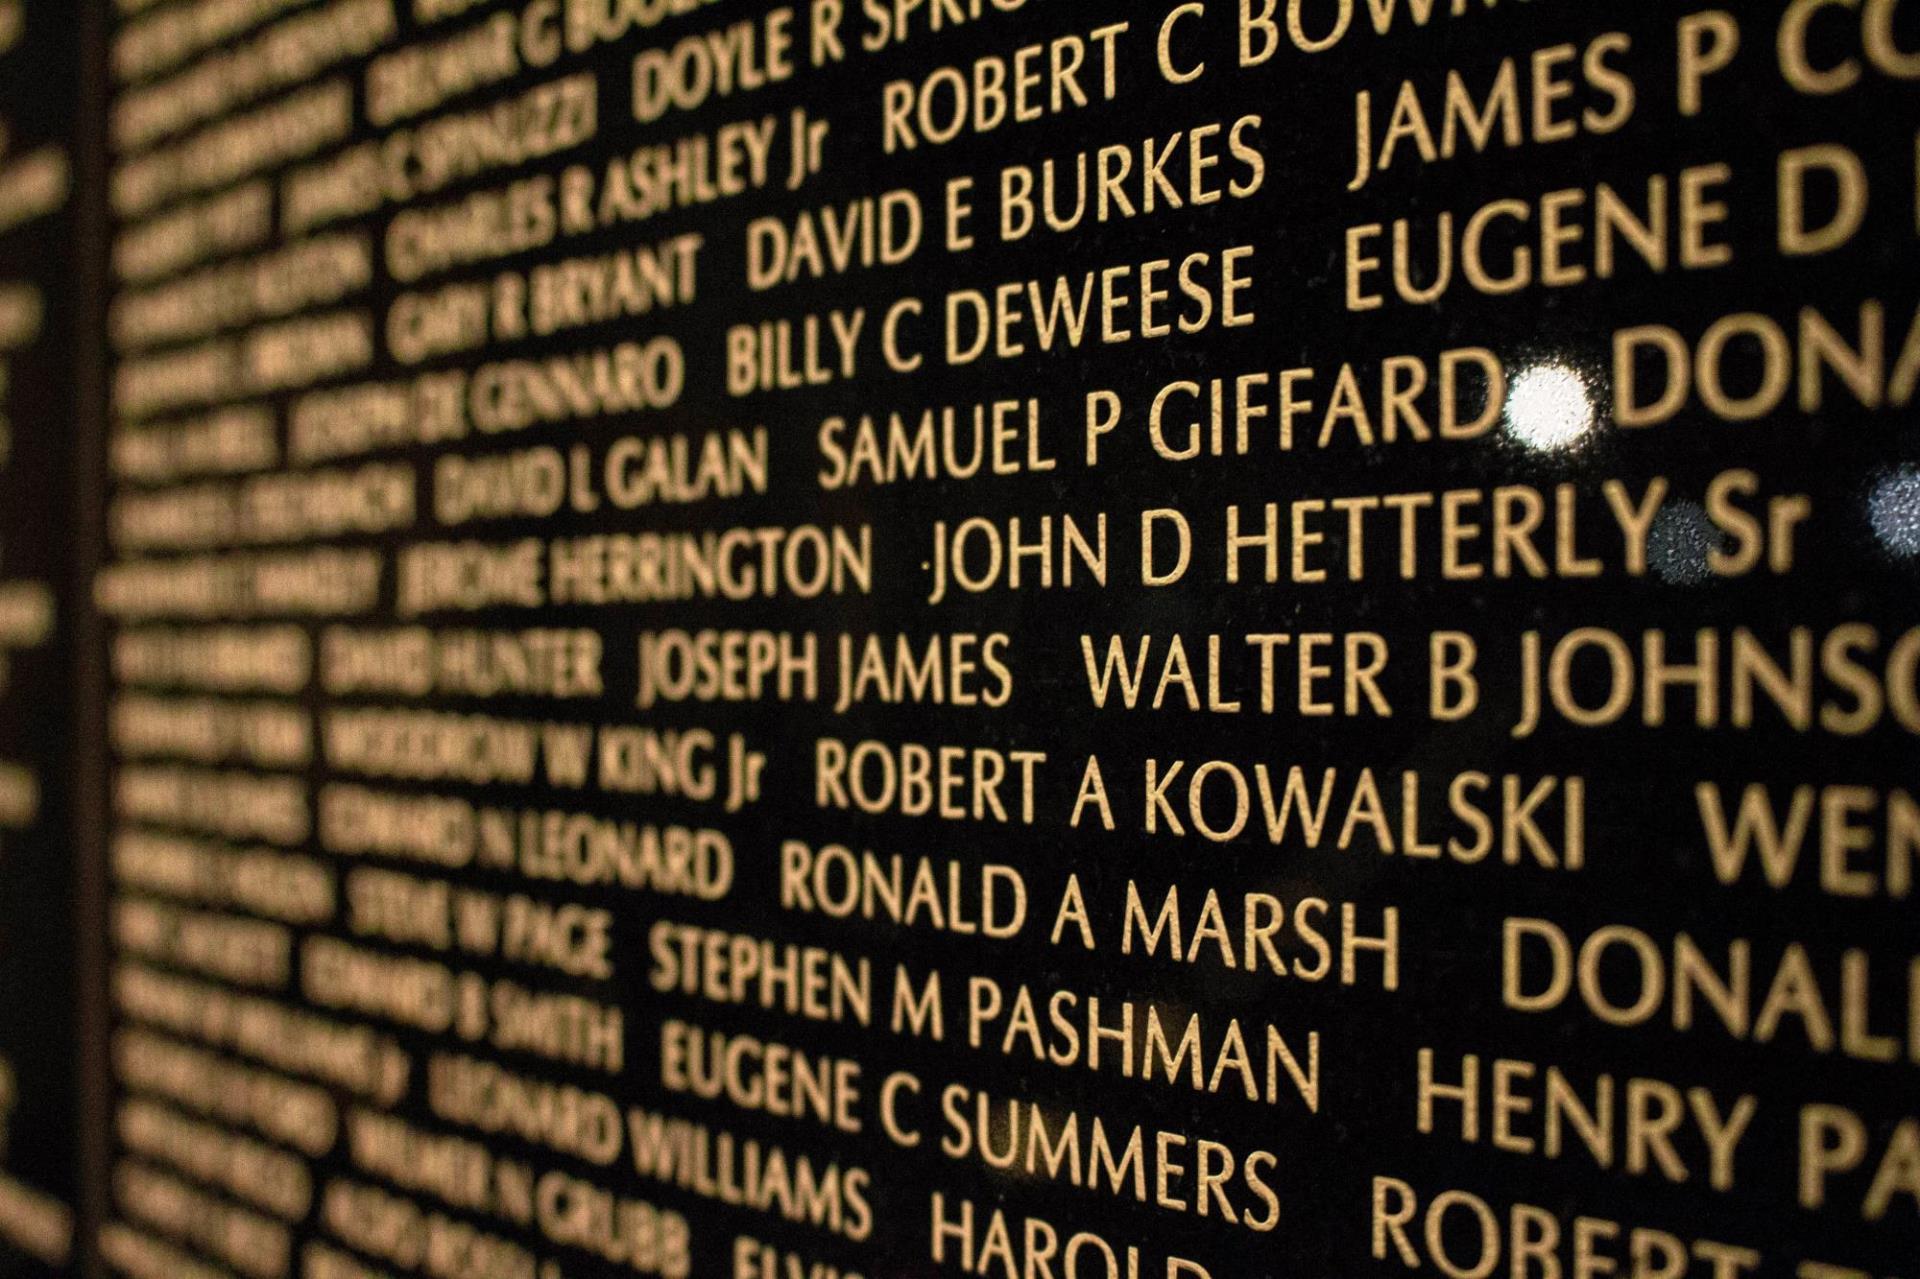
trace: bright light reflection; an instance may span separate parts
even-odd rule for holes
[[[1505,423],[1511,436],[1530,449],[1541,451],[1570,448],[1595,428],[1596,410],[1588,384],[1580,372],[1564,364],[1539,364],[1515,375],[1509,388],[1505,410]]]
[[[1920,556],[1920,469],[1908,466],[1888,472],[1877,481],[1868,499],[1868,516],[1874,534],[1890,553],[1903,557]]]

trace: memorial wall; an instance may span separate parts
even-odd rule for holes
[[[83,481],[98,489],[100,476],[82,477],[74,352],[84,318],[73,291],[78,278],[75,152],[81,117],[78,26],[55,5],[9,0],[0,4],[0,1241],[0,1274],[34,1276],[65,1272],[74,1255],[74,1207],[79,1173],[81,933],[73,760],[82,746],[78,721],[79,609],[87,596],[86,560],[77,526]]]
[[[1920,1231],[1920,6],[1886,0],[588,0],[15,0],[0,12],[0,1272],[168,1279],[1322,1279],[1916,1279]]]

